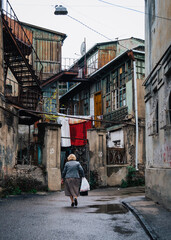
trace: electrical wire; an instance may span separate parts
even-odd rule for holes
[[[97,0],[100,2],[113,6],[120,8],[121,8],[132,11],[143,14],[148,15],[149,15],[153,16],[157,18],[166,20],[171,21],[171,18],[162,17],[157,15],[155,15],[148,13],[138,10],[132,8],[126,7],[116,4],[112,3],[102,0]]]
[[[86,24],[75,18],[69,15],[67,15],[68,17],[81,24],[92,31],[107,39],[107,40],[114,41],[96,30],[90,27]]]

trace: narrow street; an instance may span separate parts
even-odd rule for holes
[[[120,240],[125,239],[134,240],[132,239],[144,240],[149,239],[141,225],[131,212],[126,209],[121,203],[125,198],[144,195],[143,188],[132,188],[126,189],[111,188],[107,189],[101,189],[90,191],[88,196],[80,196],[78,207],[71,208],[69,198],[64,196],[64,192],[47,193],[42,193],[34,195],[25,195],[10,197],[7,199],[0,199],[0,240],[40,240],[69,240],[75,240],[80,239],[91,240],[95,239]]]

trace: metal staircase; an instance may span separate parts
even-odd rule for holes
[[[15,101],[14,103],[19,105],[27,109],[35,110],[41,93],[40,83],[41,79],[41,75],[43,68],[42,64],[35,51],[32,45],[32,32],[29,31],[23,28],[14,11],[8,0],[6,0],[6,4],[2,5],[1,13],[3,28],[4,57],[4,74],[6,79],[8,68],[10,69],[18,84],[18,97],[8,96],[8,98],[11,102]],[[32,63],[33,58],[36,58],[36,62],[38,62],[40,67],[39,76],[36,75]]]

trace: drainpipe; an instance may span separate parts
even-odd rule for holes
[[[134,58],[133,62],[134,78],[134,96],[135,108],[135,112],[136,128],[136,139],[135,154],[135,165],[137,171],[138,169],[138,137],[139,133],[138,128],[138,111],[137,96],[137,83],[136,68],[136,62]]]

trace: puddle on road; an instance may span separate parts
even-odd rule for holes
[[[132,235],[137,232],[123,227],[121,226],[115,226],[114,228],[114,232],[118,232],[119,234],[128,235]]]
[[[93,205],[88,207],[93,208],[97,208],[97,211],[96,209],[95,213],[99,213],[114,214],[124,214],[128,212],[128,210],[121,204],[108,204],[104,205]]]

